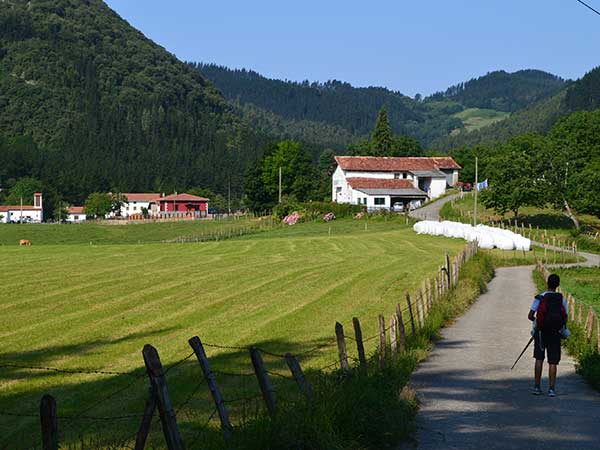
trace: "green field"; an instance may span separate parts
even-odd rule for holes
[[[63,245],[80,244],[96,245],[109,244],[135,244],[154,243],[181,239],[188,240],[211,240],[235,235],[253,233],[272,229],[272,221],[270,217],[266,217],[258,219],[242,217],[233,219],[160,222],[156,223],[118,224],[109,224],[102,222],[90,222],[75,224],[0,224],[0,245],[18,245],[19,240],[24,239],[30,240],[33,246],[55,244]]]
[[[479,129],[509,117],[510,113],[498,111],[490,109],[468,108],[453,115],[463,121],[463,123],[467,132]]]
[[[13,368],[0,368],[0,411],[36,415],[41,395],[51,392],[59,402],[59,414],[73,416],[131,381],[135,384],[84,414],[95,416],[142,414],[147,382],[143,377],[141,350],[147,342],[158,348],[166,367],[191,353],[186,339],[198,334],[204,342],[238,346],[255,344],[270,351],[299,353],[323,344],[323,348],[302,358],[304,368],[318,368],[335,360],[336,351],[331,342],[336,320],[344,323],[350,333],[352,316],[362,317],[364,336],[375,334],[378,313],[392,314],[395,303],[403,300],[405,291],[417,289],[424,277],[434,275],[442,263],[445,250],[453,254],[465,245],[462,240],[417,235],[400,220],[349,221],[303,224],[223,241],[181,244],[145,244],[113,245],[40,245],[29,247],[0,247],[0,280],[3,290],[0,305],[3,321],[0,363],[67,368],[102,369],[130,375],[68,374]],[[0,448],[16,440],[25,442],[37,439],[39,426],[37,418],[0,416]],[[198,364],[191,359],[168,373],[175,404],[182,403],[201,379]],[[246,350],[206,349],[216,370],[247,373],[252,370]],[[193,431],[212,411],[204,386],[178,416],[185,435]],[[219,376],[226,398],[259,393],[254,377]],[[82,420],[65,422],[64,441],[72,442],[80,435],[107,434]],[[136,431],[137,419],[110,423],[111,438],[128,436]],[[284,370],[282,360],[265,356],[271,371]],[[235,420],[243,420],[245,411],[234,411]],[[87,225],[64,227],[71,230],[88,230]],[[375,350],[375,339],[367,343],[368,352]],[[80,240],[73,231],[72,240]]]
[[[564,289],[572,294],[578,300],[593,307],[600,314],[600,268],[594,267],[581,267],[577,268],[560,269],[557,272],[561,278],[561,284]]]

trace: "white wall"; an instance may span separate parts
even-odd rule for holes
[[[66,219],[66,222],[72,223],[76,223],[86,221],[87,218],[84,212],[80,214],[68,214]]]
[[[446,187],[446,182],[447,182],[446,178],[431,178],[430,190],[428,193],[431,199],[437,198],[445,193]]]
[[[24,222],[25,220],[29,221],[29,217],[34,223],[41,223],[43,219],[43,213],[41,209],[34,210],[23,210],[22,215]],[[0,213],[5,216],[2,220],[3,223],[14,222],[19,222],[21,219],[21,209],[13,210],[6,212]]]

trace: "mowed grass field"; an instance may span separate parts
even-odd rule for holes
[[[577,299],[594,308],[600,314],[600,268],[594,267],[575,267],[557,270],[557,272],[561,278],[561,284],[563,288],[572,294]]]
[[[365,338],[376,334],[378,313],[385,313],[388,318],[397,302],[404,302],[405,291],[414,291],[425,277],[435,275],[447,251],[452,255],[464,246],[464,241],[417,235],[403,221],[391,219],[365,222],[351,219],[325,223],[302,224],[224,241],[182,244],[68,245],[36,245],[29,247],[0,247],[0,315],[2,319],[0,365],[14,364],[27,366],[112,371],[124,374],[69,374],[12,367],[0,367],[0,412],[36,416],[42,394],[49,393],[57,398],[63,442],[74,442],[81,436],[97,435],[110,440],[120,439],[131,444],[140,419],[92,420],[99,417],[141,415],[147,391],[141,352],[147,342],[158,348],[165,368],[191,354],[186,340],[197,334],[204,342],[232,346],[256,345],[273,353],[301,353],[320,345],[318,350],[300,357],[304,368],[320,368],[335,361],[337,352],[333,341],[335,321],[345,324],[347,334],[352,335],[351,317],[361,318]],[[192,358],[170,369],[167,375],[174,405],[182,405],[177,416],[185,438],[195,434],[213,410],[197,362]],[[206,348],[227,400],[259,394],[255,377],[234,375],[253,372],[246,349]],[[23,448],[39,439],[39,420],[35,417],[0,416],[0,448]],[[248,416],[247,403],[230,403],[235,424]],[[263,355],[269,370],[285,374],[285,363],[279,358]],[[273,377],[278,389],[298,391],[286,380]],[[162,445],[158,426],[152,427],[157,448]],[[367,352],[375,351],[376,339],[366,342]],[[356,356],[350,340],[350,354]]]

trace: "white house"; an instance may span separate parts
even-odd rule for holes
[[[127,218],[133,215],[141,215],[144,208],[147,210],[150,216],[159,216],[159,200],[162,194],[156,193],[122,193],[123,197],[127,199],[121,208],[121,217]]]
[[[332,201],[340,203],[362,204],[371,209],[397,208],[401,209],[419,207],[424,200],[436,198],[444,194],[447,187],[455,185],[458,181],[458,172],[461,167],[450,157],[369,157],[337,156],[336,161],[338,166],[332,176]]]
[[[73,223],[79,223],[87,220],[87,218],[84,212],[84,207],[80,206],[72,206],[68,208],[67,213],[66,222]]]
[[[33,205],[0,205],[0,223],[15,223],[19,222],[26,223],[41,223],[43,220],[42,193],[34,193],[34,201]]]

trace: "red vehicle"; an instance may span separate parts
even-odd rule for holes
[[[471,183],[458,181],[457,186],[460,191],[467,192],[472,191],[473,187]]]

